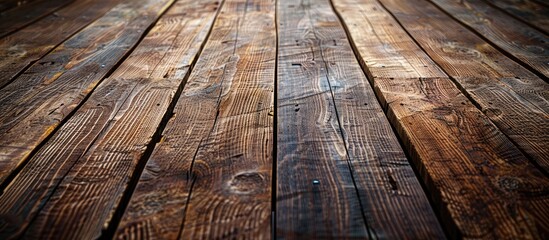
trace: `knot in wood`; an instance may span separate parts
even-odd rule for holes
[[[264,177],[260,173],[254,172],[244,172],[246,173],[241,173],[237,175],[231,180],[229,185],[230,189],[233,193],[242,194],[252,194],[261,192],[264,187]]]
[[[520,182],[518,179],[511,177],[503,177],[499,179],[498,183],[500,187],[506,190],[515,190],[519,188],[520,186]]]

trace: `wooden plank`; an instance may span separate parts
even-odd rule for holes
[[[60,10],[54,15],[50,15],[39,21],[7,37],[0,39],[0,89],[12,81],[16,76],[22,72],[33,63],[37,61],[68,38],[82,29],[100,17],[117,4],[121,0],[80,0]]]
[[[542,167],[542,171],[549,173],[549,119],[549,85],[541,79],[502,54],[490,45],[443,13],[433,5],[421,0],[410,0],[405,3],[395,0],[380,0],[391,11],[421,46],[457,83],[475,103],[499,128],[506,135],[533,160]]]
[[[387,110],[387,114],[419,172],[451,238],[543,238],[547,236],[549,225],[549,179],[532,164],[503,133],[482,114],[438,68],[418,46],[410,44],[411,49],[401,48],[400,42],[414,42],[409,36],[380,4],[373,0],[363,0],[359,2],[351,0],[338,0],[333,3],[346,24],[356,51],[382,104]],[[417,62],[420,56],[427,65],[411,65],[412,69],[430,68],[442,77],[425,76],[417,71],[417,77],[400,77],[412,73],[387,72],[383,66],[376,65],[374,58],[384,51],[390,51],[404,59],[410,59]]]
[[[0,16],[0,38],[8,35],[40,19],[69,4],[75,1],[73,0],[57,0],[53,1],[47,0],[40,0],[27,4],[25,4],[20,7],[4,12]]]
[[[25,238],[76,239],[97,239],[109,225],[117,208],[124,208],[119,203],[130,183],[130,179],[138,177],[140,173],[136,168],[141,162],[147,148],[155,138],[153,137],[162,119],[171,113],[170,107],[177,90],[184,82],[213,22],[217,7],[214,0],[197,2],[192,0],[179,1],[162,17],[151,31],[124,63],[104,82],[97,89],[80,109],[60,129],[27,164],[0,197],[0,213],[5,219],[17,219],[0,227],[0,238],[4,239],[24,234],[23,230],[28,227]]]
[[[482,1],[456,0],[430,0],[454,18],[461,22],[480,34],[486,39],[502,50],[506,52],[516,60],[523,63],[526,67],[535,72],[546,80],[547,82],[549,78],[549,64],[546,63],[549,56],[549,37],[533,28],[513,18],[494,8]]]
[[[173,1],[169,0],[158,1],[150,0],[141,0],[137,1],[128,1],[115,7],[105,15],[65,42],[32,66],[8,86],[0,90],[0,146],[0,182],[4,182],[8,175],[21,164],[42,141],[48,137],[51,133],[83,100],[111,70],[138,42],[148,27],[155,22],[164,11]]]
[[[529,0],[486,0],[489,4],[505,11],[506,12],[519,19],[540,31],[546,34],[549,34],[549,8],[543,5],[533,1]]]
[[[117,238],[145,238],[154,236],[163,239],[174,239],[179,237],[183,239],[265,239],[271,236],[271,185],[273,142],[273,105],[276,44],[275,10],[274,1],[248,0],[231,0],[225,2],[207,43],[174,110],[174,114],[163,133],[163,139],[156,147],[146,166],[117,232]]]
[[[444,235],[418,180],[415,175],[359,64],[347,39],[345,31],[328,0],[316,1],[302,1],[299,5],[292,1],[280,1],[278,6],[279,32],[278,86],[277,185],[277,238],[283,239],[374,238],[399,239],[403,238],[420,239],[445,239]]]

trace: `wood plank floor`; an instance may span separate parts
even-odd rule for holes
[[[0,239],[549,239],[549,2],[542,0],[62,0],[0,0]]]

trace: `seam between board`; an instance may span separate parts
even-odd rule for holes
[[[435,200],[428,190],[426,182],[422,181],[422,175],[420,174],[421,166],[416,166],[413,161],[414,161],[412,156],[415,150],[411,148],[409,149],[405,147],[403,136],[400,136],[399,132],[393,122],[390,120],[388,115],[389,111],[389,102],[384,108],[383,102],[384,102],[382,94],[375,91],[374,77],[370,70],[361,57],[361,55],[356,46],[355,42],[354,42],[348,27],[341,14],[334,5],[333,0],[329,0],[332,8],[339,20],[346,34],[346,37],[349,43],[357,61],[358,61],[360,67],[368,80],[368,86],[373,92],[381,108],[385,114],[385,119],[391,127],[392,131],[396,138],[407,159],[409,165],[414,172],[416,178],[420,184],[423,192],[429,201],[429,205],[433,211],[437,219],[439,225],[442,229],[447,239],[450,239],[450,233],[454,229],[458,229],[454,226],[447,226],[443,220],[443,214],[438,207],[441,204],[435,204]],[[420,159],[417,159],[421,163]]]
[[[322,39],[318,37],[316,28],[313,22],[310,11],[311,5],[310,0],[308,0],[308,4],[307,13],[315,38],[318,42],[318,46],[320,51],[320,55],[323,65],[324,65],[326,81],[330,90],[331,98],[338,125],[339,133],[338,135],[340,136],[344,146],[346,155],[346,161],[348,166],[349,172],[355,191],[356,196],[359,203],[360,208],[363,219],[368,237],[370,240],[374,236],[376,236],[375,231],[369,226],[368,221],[366,214],[365,208],[361,200],[360,195],[354,174],[354,171],[352,163],[351,157],[349,153],[347,142],[345,136],[344,129],[341,122],[340,117],[335,99],[335,95],[330,81],[329,70],[328,66],[324,57],[324,52],[322,43]],[[334,12],[334,9],[331,10]]]
[[[223,72],[221,76],[221,80],[219,84],[220,90],[217,100],[216,107],[216,113],[212,127],[209,132],[207,136],[201,139],[198,145],[190,165],[189,170],[187,175],[187,179],[191,179],[191,185],[189,189],[187,198],[182,215],[182,219],[180,227],[178,234],[178,239],[181,239],[184,229],[186,220],[186,216],[190,201],[192,200],[192,196],[194,185],[198,177],[195,175],[193,170],[195,161],[198,154],[202,147],[202,142],[210,137],[212,133],[217,125],[217,123],[220,111],[220,105],[223,95],[223,85],[225,77],[226,69],[226,64],[223,67]],[[217,23],[219,15],[224,7],[226,1],[222,1],[219,7],[207,37],[204,42],[202,48],[206,45],[209,40],[209,38],[215,27]],[[236,34],[235,41],[233,47],[233,53],[227,60],[229,63],[231,58],[235,55],[237,46],[238,38],[238,34],[240,26],[240,19],[238,19],[236,29]],[[202,53],[202,49],[200,54],[195,57],[197,63]],[[247,10],[247,3],[246,8]]]

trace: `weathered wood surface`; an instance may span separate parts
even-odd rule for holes
[[[549,8],[541,4],[531,0],[485,0],[490,4],[499,8],[505,11],[518,19],[523,21],[533,27],[545,33],[545,34],[549,34]]]
[[[0,0],[0,28],[12,29],[0,41],[0,239],[110,239],[174,238],[185,239],[299,239],[303,238],[390,239],[496,238],[549,239],[549,92],[547,71],[547,1],[535,0],[330,0],[204,0],[76,0],[25,0],[17,7],[9,0]]]
[[[8,35],[40,19],[49,14],[54,14],[54,10],[55,11],[75,1],[75,0],[38,0],[21,6],[7,11],[0,14],[0,38]]]
[[[354,54],[342,25],[327,0],[313,1],[304,0],[299,3],[292,1],[279,1],[278,12],[279,24],[278,97],[277,170],[276,237],[282,239],[346,238],[426,238],[443,239],[444,235],[423,191],[396,138]]]
[[[364,0],[359,3],[351,0],[334,0],[335,6],[346,23],[356,49],[382,104],[387,110],[388,117],[400,136],[414,163],[418,168],[443,222],[451,237],[478,238],[545,238],[549,230],[549,194],[549,179],[530,162],[461,92],[436,64],[421,50],[383,7],[376,1]],[[389,62],[392,71],[388,73],[386,63],[378,63],[376,56],[387,55],[403,60]],[[426,62],[422,65],[414,64],[418,62]],[[404,49],[402,42],[408,43]]]
[[[100,17],[117,4],[121,0],[80,0],[56,12],[27,27],[22,29],[11,35],[0,39],[0,88],[6,85],[33,63],[37,61],[68,38]]]
[[[0,135],[0,183],[4,181],[12,171],[22,164],[34,149],[38,145],[51,134],[54,129],[76,108],[95,87],[131,49],[140,40],[146,29],[158,19],[160,15],[173,1],[169,0],[158,1],[154,0],[131,0],[114,8],[105,15],[59,46],[49,54],[33,65],[9,85],[0,90]]]
[[[37,214],[26,231],[25,238],[78,239],[91,239],[99,237],[109,224],[117,208],[123,208],[119,204],[133,175],[140,174],[136,169],[148,146],[154,140],[153,135],[169,109],[178,88],[185,80],[187,74],[207,34],[215,14],[217,5],[214,1],[204,2],[189,1],[179,2],[166,14],[132,54],[117,70],[111,77],[101,84],[91,97],[26,166],[0,199],[10,199],[11,205],[2,207],[9,213],[18,216],[27,216],[25,223]],[[81,216],[88,216],[84,221]]]
[[[486,39],[490,41],[496,46],[512,55],[514,59],[520,61],[531,70],[537,72],[549,82],[549,65],[546,60],[549,59],[549,37],[533,28],[517,20],[506,15],[506,14],[482,1],[460,0],[429,0],[459,21],[478,32]]]
[[[549,172],[549,84],[498,51],[489,44],[453,20],[433,5],[421,0],[410,0],[405,2],[394,0],[380,0],[385,5],[430,56],[436,62],[450,75],[491,121],[520,148],[530,156],[548,174]]]
[[[200,1],[186,0],[177,2],[158,22],[136,49],[110,77],[98,87],[86,102],[74,115],[27,164],[0,197],[0,214],[4,219],[16,219],[0,225],[0,235],[3,239],[19,235],[28,226],[25,238],[78,239],[90,239],[99,237],[102,230],[108,226],[117,208],[125,206],[118,206],[131,178],[140,173],[135,167],[145,162],[140,162],[162,119],[167,113],[178,88],[183,84],[212,24],[217,8],[215,1]]]
[[[230,0],[225,2],[203,51],[175,108],[174,115],[167,124],[162,140],[156,147],[146,166],[117,232],[117,237],[134,239],[152,236],[170,239],[178,238],[185,239],[268,239],[271,235],[271,186],[273,143],[273,115],[276,50],[275,8],[274,1],[246,0]]]

